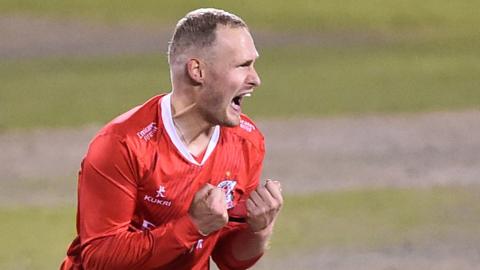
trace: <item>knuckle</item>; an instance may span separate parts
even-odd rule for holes
[[[273,186],[274,184],[275,183],[271,180],[268,180],[265,185],[265,187],[269,188]]]
[[[224,210],[227,208],[220,206],[219,206],[215,208],[215,213],[218,215],[224,215],[226,211]]]
[[[271,203],[272,209],[278,209],[280,207],[280,203],[279,202],[275,200],[276,201],[273,201],[272,205]]]
[[[278,203],[274,198],[271,198],[269,199],[267,204],[268,208],[275,208]]]
[[[213,188],[212,192],[211,194],[216,197],[218,197],[222,195],[221,189],[220,191],[219,188]]]
[[[252,212],[253,216],[259,216],[262,212],[263,211],[259,208],[255,208]]]

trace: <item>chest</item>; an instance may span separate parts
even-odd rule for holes
[[[220,188],[225,192],[227,207],[232,209],[243,196],[250,181],[249,177],[251,173],[249,169],[248,158],[240,146],[230,146],[226,147],[217,147],[204,165],[198,166],[187,161],[180,155],[170,149],[158,152],[151,162],[151,166],[139,186],[137,196],[137,206],[134,214],[139,220],[144,229],[155,227],[169,222],[186,214],[188,210],[194,195],[204,184],[209,183]]]

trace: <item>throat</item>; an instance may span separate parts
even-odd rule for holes
[[[196,159],[201,161],[202,160],[205,153],[209,144],[211,136],[210,137],[204,136],[199,136],[188,144],[186,142],[185,144],[188,150]]]
[[[192,155],[198,163],[201,163],[206,153],[206,149],[208,148],[205,148],[204,151],[200,152],[202,153],[197,154],[191,153]]]
[[[214,128],[209,128],[206,132],[205,130],[194,133],[195,130],[189,129],[183,129],[173,120],[176,130],[177,134],[179,135],[180,139],[190,153],[191,154],[196,157],[201,156],[205,153],[210,141],[213,134]],[[188,133],[184,131],[191,131]]]

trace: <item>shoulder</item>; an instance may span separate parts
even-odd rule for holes
[[[160,119],[159,114],[159,102],[163,95],[153,97],[142,104],[133,108],[126,112],[118,116],[108,123],[97,133],[96,137],[105,136],[114,137],[121,141],[142,142],[146,142],[155,138],[158,131],[158,127],[162,125],[159,122]]]
[[[263,152],[265,147],[264,144],[264,137],[262,133],[255,123],[246,115],[242,114],[239,125],[235,127],[225,129],[227,133],[242,140],[243,141],[247,142],[254,147]]]

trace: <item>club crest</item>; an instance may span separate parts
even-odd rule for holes
[[[225,180],[221,182],[216,186],[222,189],[225,192],[227,209],[229,209],[233,208],[234,204],[234,197],[233,192],[235,185],[236,187],[237,182],[233,180]]]

